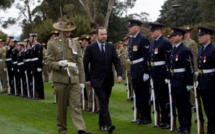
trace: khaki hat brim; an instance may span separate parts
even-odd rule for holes
[[[75,29],[76,27],[76,26],[73,22],[69,22],[71,23],[71,26],[68,28],[64,28],[60,27],[60,22],[56,22],[58,23],[53,24],[53,27],[58,30],[63,31],[71,31]]]

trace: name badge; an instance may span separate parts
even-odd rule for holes
[[[158,48],[155,48],[154,54],[158,54]]]
[[[138,50],[138,46],[136,45],[133,46],[133,51],[137,51]]]

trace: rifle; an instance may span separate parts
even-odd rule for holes
[[[11,90],[10,86],[9,82],[10,83],[9,79],[8,70],[6,70],[7,77],[7,81],[8,91],[9,89],[8,94],[11,94]]]
[[[13,76],[14,80],[14,84],[15,94],[17,97],[17,91],[16,84],[16,80],[15,76]]]
[[[85,100],[84,91],[84,87],[82,87],[81,91],[82,89],[82,109],[85,110]]]
[[[171,88],[171,84],[172,83],[168,82],[169,94],[169,101],[170,105],[169,103],[170,107],[170,120],[171,118],[170,123],[170,131],[173,132],[177,131],[176,116],[175,109],[174,111],[175,108],[173,102],[172,92]]]
[[[33,90],[33,94],[32,98],[35,99],[35,82],[34,75],[32,75],[32,81],[33,85],[32,86]]]
[[[134,90],[133,92],[133,99],[134,105],[133,110],[134,110],[133,114],[134,120],[131,121],[131,123],[137,123],[135,122],[139,119],[139,115],[136,105],[136,96]]]
[[[30,98],[30,94],[29,85],[28,78],[27,71],[25,71],[26,80],[27,92],[28,98]]]
[[[151,84],[151,91],[153,103],[154,113],[154,127],[159,127],[160,121],[160,112],[158,110],[158,105],[156,99],[156,97],[154,89],[153,81],[152,78],[150,82]]]
[[[130,98],[130,94],[129,83],[127,73],[128,73],[126,69],[126,81],[127,85],[126,83],[127,90],[126,88],[127,94],[127,100],[131,99]]]
[[[194,90],[195,100],[196,110],[197,124],[197,130],[198,134],[204,134],[204,120],[201,107],[201,101],[199,93],[197,88],[198,86],[198,82],[194,82]]]
[[[95,112],[95,92],[93,87],[92,90],[92,112]]]
[[[23,89],[23,83],[22,78],[20,78],[20,81],[21,93],[22,98],[24,96]]]

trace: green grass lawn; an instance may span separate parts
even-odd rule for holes
[[[17,97],[13,96],[9,96],[5,94],[0,94],[0,134],[57,134],[56,119],[56,105],[51,103],[54,101],[53,90],[50,83],[45,83],[45,90],[46,100],[33,100],[25,98]],[[133,112],[132,110],[133,102],[126,101],[126,88],[123,83],[119,84],[118,83],[114,86],[110,100],[110,111],[113,124],[117,127],[113,134],[173,134],[168,130],[163,130],[159,128],[153,128],[153,123],[148,125],[138,125],[130,123],[133,118]],[[108,132],[102,132],[98,130],[98,115],[90,112],[82,112],[86,123],[87,130],[95,134],[104,134]],[[68,107],[67,122],[68,130],[68,134],[75,134],[77,133],[72,123],[70,116],[70,110]],[[193,113],[192,126],[191,134],[197,134],[196,125],[193,121],[195,118],[195,113]]]

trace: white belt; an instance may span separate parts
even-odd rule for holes
[[[156,62],[151,62],[151,66],[158,66],[165,65],[167,63],[164,61],[158,61]]]
[[[36,58],[32,58],[31,61],[35,61],[40,59],[38,57]]]
[[[0,62],[4,61],[2,60],[4,59],[0,59]]]
[[[68,66],[71,67],[77,67],[77,63],[72,62],[68,62]]]
[[[199,74],[203,74],[215,72],[215,68],[213,69],[205,69],[199,70]]]
[[[11,58],[7,58],[6,61],[11,61]]]
[[[187,70],[184,68],[180,68],[178,69],[170,69],[170,71],[173,75],[173,73],[178,73],[185,72]]]
[[[16,64],[17,64],[17,61],[11,63]]]
[[[19,62],[17,65],[19,66],[24,64],[24,62]]]
[[[130,64],[136,64],[141,62],[144,61],[144,58],[141,58],[131,61],[129,59],[127,60],[130,61]]]
[[[28,62],[32,60],[30,59],[27,59],[23,61]]]

